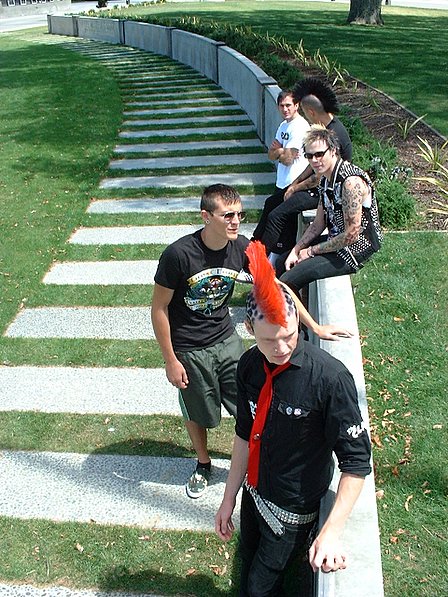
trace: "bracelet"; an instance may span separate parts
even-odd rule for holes
[[[309,246],[307,249],[307,253],[308,257],[312,258],[312,257],[316,256],[315,255],[313,251],[312,246]]]

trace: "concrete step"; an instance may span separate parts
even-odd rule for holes
[[[194,142],[179,142],[169,143],[165,142],[155,143],[126,144],[118,145],[114,148],[114,153],[156,153],[181,151],[185,152],[198,150],[207,151],[211,149],[233,149],[259,147],[263,147],[259,139],[254,137],[253,139],[227,140],[204,141]]]
[[[124,117],[132,116],[159,115],[161,114],[166,115],[170,115],[190,113],[198,113],[198,107],[169,108],[161,108],[153,110],[151,109],[131,110],[127,110],[123,113]],[[231,104],[229,104],[214,106],[207,106],[201,109],[205,111],[215,111],[234,110],[239,109],[242,113],[242,111],[239,105],[235,103]]]
[[[137,597],[136,593],[96,590],[80,590],[70,589],[60,586],[49,586],[42,588],[34,587],[31,585],[26,585],[0,584],[0,597]],[[163,597],[159,595],[144,593],[138,593],[138,597]]]
[[[181,100],[183,103],[184,99],[203,98],[206,100],[209,98],[214,98],[233,99],[225,91],[218,87],[214,90],[194,90],[184,89]],[[156,91],[149,93],[137,92],[127,93],[123,90],[122,94],[128,101],[132,101],[132,99],[140,98],[144,100],[150,101],[152,98],[157,100],[160,98],[160,94]],[[167,99],[178,98],[180,97],[181,91],[172,91],[163,93],[163,97]]]
[[[191,175],[156,177],[158,176],[125,177],[107,178],[100,182],[100,189],[120,189],[143,188],[182,188],[195,187],[201,189],[209,185],[221,183],[233,186],[271,185],[275,184],[275,173],[239,173],[235,174],[217,174]]]
[[[192,81],[190,80],[201,81],[208,81],[210,80],[193,71],[187,72],[179,70],[175,68],[167,68],[165,69],[149,69],[146,75],[138,74],[129,74],[125,76],[122,73],[119,77],[119,83],[120,87],[132,88],[146,85],[146,84],[158,81],[163,82]]]
[[[159,88],[161,86],[176,86],[179,81],[179,77],[176,75],[170,75],[168,74],[164,77],[150,79],[143,81],[127,82],[120,87],[124,87],[128,90],[132,90],[146,87],[150,88],[155,87]],[[189,76],[182,78],[182,85],[190,86],[193,85],[204,85],[213,84],[210,80],[197,74],[194,76],[189,75]]]
[[[87,209],[87,213],[100,214],[138,213],[191,212],[198,212],[200,201],[198,197],[173,198],[160,198],[156,199],[144,198],[113,199],[93,200]],[[266,196],[261,195],[255,196],[242,196],[243,209],[262,209]]]
[[[129,340],[155,340],[151,319],[151,310],[149,306],[131,307],[78,307],[48,307],[26,308],[18,312],[15,318],[5,331],[4,336],[9,337],[32,338],[71,338]],[[245,309],[241,307],[230,308],[232,320],[239,335],[243,338],[250,338],[243,323],[245,315]]]
[[[213,104],[225,106],[230,106],[234,105],[239,106],[239,104],[235,104],[234,100],[229,96],[227,97],[199,97],[195,99],[186,99],[182,101],[183,105],[187,106],[191,104],[197,105],[208,104]],[[167,103],[166,100],[160,101],[157,100],[153,101],[129,101],[125,102],[125,106],[133,107],[134,106],[160,106],[161,108],[165,107]]]
[[[178,225],[156,226],[122,226],[100,227],[92,227],[80,228],[73,233],[68,242],[72,244],[87,245],[115,245],[138,244],[171,244],[180,238],[203,228],[203,225]],[[255,224],[241,224],[239,233],[249,238],[253,237],[252,236]]]
[[[142,415],[164,414],[181,416],[178,400],[178,390],[167,381],[165,369],[79,367],[0,366],[0,411],[31,411],[51,413]]]
[[[177,138],[181,136],[198,135],[203,135],[203,136],[219,134],[220,135],[232,133],[232,134],[247,133],[255,133],[255,128],[253,124],[248,125],[223,126],[200,128],[194,127],[163,130],[158,129],[150,130],[136,130],[132,131],[126,130],[119,133],[119,138],[127,138],[131,139],[155,137],[173,138]]]
[[[43,283],[49,285],[101,285],[105,286],[112,285],[150,285],[154,284],[154,277],[156,272],[158,261],[152,260],[137,260],[133,261],[89,261],[53,263],[49,270],[43,278]]]
[[[267,164],[271,163],[266,154],[262,153],[248,154],[214,155],[190,156],[146,158],[110,160],[109,169],[128,170],[151,169],[149,170],[197,167],[248,164]]]
[[[149,128],[155,125],[168,125],[191,124],[201,124],[205,126],[210,123],[223,122],[242,122],[247,123],[251,122],[246,114],[239,115],[229,115],[207,116],[199,116],[195,118],[191,117],[167,118],[142,119],[128,120],[123,121],[123,126],[145,126]],[[172,131],[163,131],[168,134]]]
[[[158,458],[154,457],[44,452],[28,452],[3,450],[0,462],[0,515],[24,519],[39,519],[69,522],[128,525],[154,529],[189,530],[213,532],[214,516],[221,502],[230,461],[222,459],[213,460],[213,472],[206,494],[193,502],[185,495],[185,482],[194,470],[195,460],[188,458]]]
[[[174,80],[172,84],[162,83],[144,84],[146,85],[133,88],[127,88],[127,95],[146,93],[151,91],[161,96],[165,97],[165,93],[168,92],[174,93],[182,100],[186,91],[194,90],[209,91],[215,91],[219,89],[217,85],[208,80],[200,82],[192,81],[185,82],[180,86],[177,87]]]

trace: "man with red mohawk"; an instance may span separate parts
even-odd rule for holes
[[[305,597],[311,594],[314,571],[332,572],[347,566],[346,556],[339,542],[339,536],[364,483],[364,477],[370,473],[370,441],[358,407],[356,388],[352,376],[343,364],[319,348],[299,338],[296,304],[288,288],[275,281],[273,268],[268,261],[262,243],[252,243],[247,250],[250,271],[254,279],[254,287],[247,300],[247,328],[255,336],[256,344],[241,357],[237,372],[237,417],[232,460],[222,503],[215,517],[215,531],[224,542],[230,539],[234,530],[232,519],[237,494],[242,484],[240,552],[242,561],[240,596],[263,597],[283,595],[283,576],[290,563],[308,552],[308,562],[301,566],[301,578],[290,595]],[[327,491],[333,474],[333,450],[336,455],[342,473],[334,505],[324,525],[315,535],[320,500]]]

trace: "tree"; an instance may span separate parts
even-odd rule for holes
[[[347,23],[362,24],[383,25],[384,23],[381,14],[381,4],[382,0],[350,0],[350,9],[347,21]]]

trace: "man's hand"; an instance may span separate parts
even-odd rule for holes
[[[289,199],[298,189],[297,189],[296,185],[293,184],[289,185],[289,186],[284,194],[283,200],[285,201]]]
[[[274,139],[270,146],[270,149],[274,150],[282,148],[282,145],[278,140]]]
[[[296,252],[296,247],[294,247],[290,252],[285,261],[285,267],[286,271],[288,271],[294,267],[298,262],[298,256]]]
[[[340,544],[339,540],[332,536],[322,538],[320,534],[313,543],[309,551],[309,562],[314,572],[320,569],[324,572],[331,572],[347,568],[347,555]]]
[[[185,389],[189,382],[187,374],[185,369],[181,362],[177,360],[173,360],[165,365],[166,375],[168,380],[171,384],[177,388],[181,389]]]
[[[294,266],[303,261],[310,258],[307,252],[307,248],[299,250],[296,245],[291,251],[285,261],[285,269],[288,271],[294,267]]]
[[[229,541],[233,535],[234,529],[234,525],[231,517],[235,506],[235,502],[229,504],[229,503],[223,501],[215,516],[215,531],[218,536],[224,541]]]
[[[339,341],[340,338],[348,338],[353,337],[354,333],[342,327],[335,325],[327,324],[329,325],[320,325],[314,330],[318,337],[323,340],[334,341]]]

